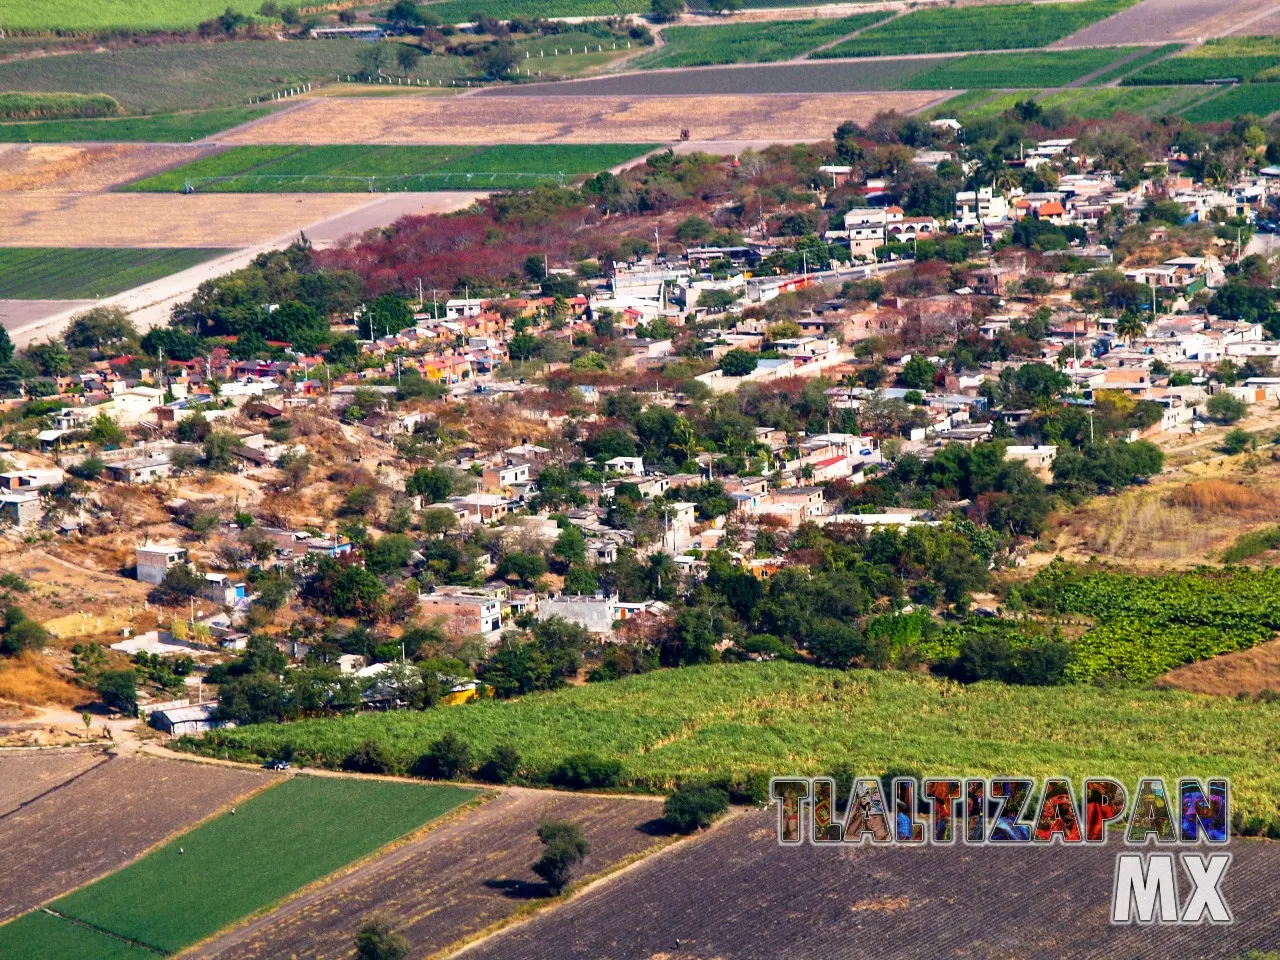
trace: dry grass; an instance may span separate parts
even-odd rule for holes
[[[1254,489],[1222,479],[1205,479],[1192,482],[1174,491],[1168,499],[1175,506],[1188,508],[1198,513],[1209,512],[1217,513],[1228,512],[1235,514],[1255,514],[1262,511],[1270,512],[1273,508],[1273,500]]]
[[[30,191],[6,195],[0,203],[0,246],[207,247],[222,248],[251,245],[286,235],[336,214],[367,204],[369,197],[357,194],[251,195],[217,194],[106,194],[88,195]]]
[[[843,120],[868,121],[878,112],[895,109],[905,113],[937,98],[936,92],[906,93],[770,95],[766,97],[718,95],[695,98],[681,97],[606,96],[407,98],[351,98],[318,100],[303,109],[292,110],[222,138],[235,143],[350,143],[433,144],[670,142],[692,114],[697,140],[779,141],[827,138]]]
[[[1231,696],[1241,693],[1256,694],[1266,690],[1280,691],[1280,640],[1274,640],[1246,650],[1234,652],[1178,668],[1158,679],[1157,685],[1206,694]]]
[[[92,697],[85,691],[62,678],[45,659],[36,654],[24,653],[17,658],[0,662],[0,698],[20,704],[44,705],[51,704],[70,707],[82,704]]]
[[[99,192],[178,164],[194,160],[210,152],[207,148],[193,148],[156,144],[108,144],[88,146],[53,144],[4,144],[0,149],[0,192],[47,190],[70,192]]]

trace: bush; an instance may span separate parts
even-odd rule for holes
[[[9,607],[4,617],[4,632],[0,639],[0,655],[14,656],[28,650],[36,651],[44,648],[50,637],[40,623],[27,617],[23,611],[17,607]]]
[[[470,771],[471,763],[470,746],[450,730],[429,746],[427,753],[420,758],[415,766],[415,773],[433,779],[453,779]]]
[[[726,811],[729,805],[729,796],[727,792],[717,787],[705,784],[691,784],[679,788],[665,800],[663,810],[664,820],[679,832],[688,833],[708,827],[715,819]]]
[[[1229,431],[1224,437],[1221,448],[1228,455],[1238,454],[1247,449],[1256,442],[1254,436],[1249,431],[1237,427]]]
[[[390,924],[375,920],[367,923],[361,928],[354,941],[357,949],[356,960],[402,960],[410,955],[410,946],[406,939],[393,931]]]
[[[548,780],[554,785],[574,789],[582,789],[612,787],[618,784],[622,771],[622,765],[620,761],[611,758],[607,759],[592,753],[579,753],[565,758],[549,775]]]
[[[85,480],[97,480],[105,470],[105,464],[101,457],[92,455],[79,463],[68,467],[68,473],[75,477]]]
[[[1209,417],[1223,423],[1232,423],[1244,417],[1247,412],[1247,407],[1244,402],[1229,394],[1219,393],[1209,398],[1204,407]]]
[[[490,782],[504,784],[509,782],[518,774],[520,766],[520,758],[515,748],[509,745],[497,745],[489,757],[476,772],[478,777]]]
[[[393,763],[385,748],[377,741],[369,740],[364,742],[345,758],[342,764],[343,769],[354,772],[376,774],[386,774],[392,772],[394,767]]]
[[[544,880],[554,894],[560,894],[570,881],[573,867],[582,861],[590,850],[589,844],[579,826],[569,821],[545,821],[539,826],[538,836],[545,846],[543,856],[531,866],[533,871]]]

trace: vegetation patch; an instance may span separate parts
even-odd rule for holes
[[[169,275],[231,251],[213,248],[146,249],[124,248],[1,248],[0,253],[0,299],[87,299],[112,295]]]
[[[166,953],[174,953],[423,825],[470,798],[473,792],[458,788],[359,780],[295,777],[169,843],[135,863],[52,904],[56,913]],[[0,957],[22,956],[24,920],[0,929]]]
[[[145,3],[137,3],[126,0],[105,0],[98,2],[83,0],[42,0],[38,4],[21,0],[0,0],[0,27],[8,31],[31,33],[50,32],[91,32],[115,30],[187,30],[230,9],[243,14],[257,14],[257,6],[245,0],[238,0],[230,4],[222,0],[149,0]]]
[[[1089,84],[1093,86],[1101,86],[1116,80],[1125,75],[1173,54],[1183,47],[1179,44],[1169,44],[1150,50],[1144,54],[1126,62],[1092,79]]]
[[[883,20],[889,15],[885,11],[837,19],[739,23],[720,26],[679,26],[666,29],[663,33],[664,47],[643,56],[635,65],[652,68],[696,66],[756,62],[769,62],[790,59],[816,47]]]
[[[1039,101],[1046,110],[1061,106],[1071,115],[1085,119],[1104,119],[1120,113],[1148,116],[1161,116],[1175,113],[1205,96],[1204,87],[1174,87],[1081,88],[1058,91]]]
[[[1210,40],[1179,55],[1155,63],[1122,80],[1123,85],[1193,84],[1219,80],[1234,79],[1239,81],[1280,79],[1280,70],[1275,66],[1280,58],[1280,37],[1229,37]]]
[[[614,144],[606,145],[512,145],[484,148],[437,146],[241,146],[129,185],[124,189],[147,192],[168,192],[189,189],[207,192],[346,192],[469,189],[503,189],[533,186],[541,182],[564,182],[583,174],[595,173],[639,156],[651,149],[648,145]]]
[[[901,83],[904,89],[1047,87],[1062,86],[1131,54],[1135,48],[1094,48],[1068,51],[1044,51],[1014,55],[1004,54],[982,54],[963,57],[907,78]],[[998,7],[981,9],[1006,9]]]
[[[1050,4],[1014,4],[960,8],[948,7],[920,10],[878,26],[834,47],[812,54],[818,58],[884,56],[902,54],[1029,48],[1039,47],[1065,37],[1090,24],[1115,14],[1131,5],[1135,0],[1084,0],[1078,3]],[[1016,67],[1024,58],[1006,54],[1007,59]]]
[[[1226,122],[1245,114],[1254,114],[1263,117],[1280,110],[1280,84],[1245,84],[1233,87],[1198,103],[1182,114],[1185,119],[1193,123]]]
[[[76,141],[99,142],[190,142],[257,119],[271,112],[269,107],[237,107],[197,112],[109,119],[52,120],[41,122],[0,124],[0,142],[59,142]]]
[[[156,960],[156,952],[96,930],[90,927],[44,911],[34,911],[5,926],[0,928],[0,960],[31,960],[31,946],[39,943],[39,957],[43,960],[144,960]]]
[[[123,112],[120,104],[113,98],[104,94],[0,92],[0,120],[38,120],[111,116]]]

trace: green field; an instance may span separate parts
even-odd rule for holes
[[[1096,86],[1101,86],[1114,81],[1126,75],[1173,54],[1182,48],[1180,44],[1168,44],[1149,51],[1110,70],[1103,73],[1089,81],[1089,85]]]
[[[165,953],[175,953],[403,836],[475,796],[472,791],[454,787],[304,776],[292,778],[166,844],[137,862],[54,902],[50,908],[59,914]],[[0,929],[0,960],[31,958],[31,937],[50,925],[51,918],[32,913]],[[67,954],[68,960],[104,956],[135,957],[135,953],[106,954],[105,947],[120,943],[98,933],[94,947]],[[85,934],[69,935],[73,948]]]
[[[220,249],[46,248],[0,248],[0,299],[87,299],[112,295],[172,274],[231,251]]]
[[[0,928],[0,960],[156,960],[156,952],[98,932],[88,927],[39,911],[27,914]],[[39,953],[32,953],[32,944],[39,944]]]
[[[123,113],[121,106],[114,98],[101,94],[61,93],[32,93],[0,92],[0,120],[26,121],[31,120],[47,120],[114,116]]]
[[[1232,120],[1244,114],[1254,114],[1263,117],[1280,110],[1280,84],[1245,84],[1228,89],[1205,100],[1183,113],[1184,118],[1193,123],[1219,122]]]
[[[370,713],[347,718],[254,726],[210,733],[202,745],[206,753],[251,759],[273,756],[287,743],[296,749],[295,761],[334,766],[366,738],[381,741],[400,764],[409,765],[444,731],[453,730],[481,756],[498,744],[514,744],[527,768],[543,774],[567,755],[587,750],[622,760],[625,783],[659,789],[695,775],[819,773],[845,761],[870,774],[905,767],[937,774],[1080,775],[1100,771],[1129,780],[1142,775],[1231,775],[1241,809],[1275,814],[1280,785],[1275,732],[1280,721],[1280,705],[1151,690],[1101,689],[1085,685],[1037,688],[985,683],[965,686],[906,672],[831,671],[778,661],[772,663],[706,666],[663,671],[522,698],[423,712]]]
[[[68,120],[0,124],[0,142],[66,142],[70,141],[137,142],[186,142],[201,139],[265,115],[272,110],[268,107],[234,107],[197,112],[108,119]]]
[[[140,30],[185,30],[217,16],[229,7],[241,13],[256,14],[259,5],[247,0],[103,0],[38,0],[0,0],[0,27],[6,31],[25,32],[61,31],[66,32],[91,32],[117,29]]]
[[[1177,113],[1207,94],[1206,88],[1199,86],[1159,87],[1082,88],[1059,91],[1039,101],[1046,108],[1062,106],[1073,115],[1086,119],[1103,119],[1118,113],[1124,113],[1153,117],[1169,116]]]
[[[639,156],[651,149],[648,145],[614,144],[606,145],[509,145],[484,148],[437,146],[240,146],[127,186],[126,190],[149,192],[180,191],[187,184],[202,192],[363,192],[377,190],[509,189],[595,173]]]
[[[366,44],[353,40],[316,41],[250,41],[197,45],[176,45],[122,48],[115,50],[42,57],[0,63],[0,90],[27,91],[105,93],[114,97],[131,113],[165,113],[214,107],[246,105],[250,99],[306,82],[325,82],[340,74],[355,74],[360,68],[358,53]],[[443,55],[423,58],[415,75],[435,80],[452,78],[466,73],[466,60]]]
[[[814,54],[816,58],[859,57],[923,53],[1030,48],[1039,47],[1065,37],[1090,24],[1119,12],[1137,0],[1083,0],[1077,3],[1049,4],[1016,4],[959,8],[949,7],[920,10],[890,21],[834,47]]]
[[[1129,85],[1193,84],[1232,78],[1243,81],[1280,79],[1280,37],[1230,37],[1210,40],[1179,55],[1153,64],[1124,79],[1121,83]]]
[[[987,95],[983,102],[976,104],[966,111],[964,116],[969,119],[982,119],[998,116],[1013,107],[1017,102],[1033,99],[1039,94],[1039,90],[1016,90],[1000,93],[993,95],[989,91],[979,91]]]
[[[777,61],[794,58],[809,50],[885,19],[889,14],[880,12],[838,19],[731,24],[722,26],[679,26],[667,28],[663,33],[664,46],[637,59],[634,65],[652,68],[678,67]]]
[[[1042,51],[1015,55],[1001,54],[979,54],[962,57],[906,78],[900,83],[903,89],[1015,88],[1032,86],[1043,88],[1063,86],[1132,53],[1135,48],[1092,48],[1064,51]]]
[[[614,16],[620,12],[635,14],[648,12],[650,8],[649,0],[590,0],[444,0],[424,5],[423,10],[428,19],[445,24],[472,22],[477,13],[483,13],[500,20],[520,18],[591,16]]]

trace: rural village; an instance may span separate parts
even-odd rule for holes
[[[1083,0],[1052,4],[863,4],[790,9],[764,0],[459,0],[188,11],[60,10],[58,23],[0,0],[0,848],[0,960],[227,958],[1031,956],[1280,958],[1280,923],[1269,893],[1280,871],[1280,130],[1280,7],[1257,0]],[[993,778],[1044,779],[1039,817],[1061,800],[1079,839],[1093,783],[1230,782],[1231,871],[1220,882],[1233,924],[1108,923],[1120,829],[1073,849],[1065,820],[1035,820],[1036,853],[983,849]],[[851,846],[873,788],[881,823],[928,823],[929,849]],[[1207,822],[1181,786],[1163,826]],[[828,794],[778,793],[784,777],[830,777]],[[965,907],[1014,900],[1007,914]]]

